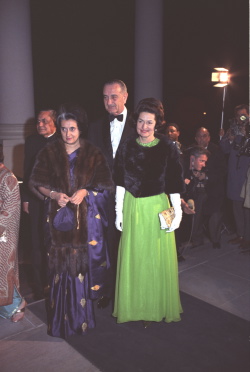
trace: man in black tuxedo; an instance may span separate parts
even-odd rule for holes
[[[119,146],[128,136],[136,134],[132,125],[132,118],[125,106],[128,96],[127,88],[124,82],[118,79],[114,79],[105,83],[103,89],[103,98],[105,109],[108,112],[102,117],[89,125],[88,138],[91,142],[101,149],[107,160],[112,173],[116,153]],[[120,232],[115,227],[115,194],[111,194],[109,199],[108,208],[108,225],[107,238],[111,264],[111,268],[109,277],[107,281],[106,290],[106,294],[109,298],[113,296],[118,246],[120,237]],[[105,297],[98,302],[98,307],[102,308],[108,303]]]
[[[44,297],[44,288],[47,284],[46,277],[46,254],[44,246],[43,229],[43,201],[39,200],[28,188],[28,182],[37,154],[47,143],[55,140],[57,136],[56,131],[56,112],[51,109],[39,111],[36,124],[37,132],[38,133],[28,136],[25,142],[24,171],[24,176],[22,196],[22,210],[29,215],[30,231],[32,269],[33,283],[35,299],[40,299]]]

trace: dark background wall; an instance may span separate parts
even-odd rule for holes
[[[65,101],[77,101],[85,107],[91,120],[102,114],[102,85],[109,78],[120,78],[126,82],[129,92],[128,108],[133,109],[134,99],[133,95],[134,85],[134,16],[135,0],[31,0],[32,31],[35,93],[35,106],[38,111],[41,107],[56,106]],[[211,73],[214,67],[224,67],[229,69],[232,75],[231,82],[227,89],[225,113],[225,124],[232,115],[235,104],[248,103],[249,67],[249,23],[248,0],[164,0],[164,95],[163,100],[166,112],[166,120],[178,122],[182,128],[183,140],[200,125],[207,126],[215,138],[219,130],[222,104],[222,88],[213,88],[211,81]]]

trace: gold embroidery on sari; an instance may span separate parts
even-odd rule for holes
[[[54,299],[52,299],[51,304],[51,308],[53,309],[55,304]]]
[[[82,298],[80,302],[81,306],[84,308],[86,304],[86,299]]]
[[[100,285],[96,285],[92,287],[91,286],[91,290],[92,290],[96,291],[100,289]]]
[[[78,276],[79,281],[82,283],[84,279],[84,276],[80,273]]]
[[[98,244],[98,242],[94,240],[93,240],[88,243],[93,246],[94,246]]]
[[[84,333],[85,332],[87,328],[87,324],[85,321],[82,325],[82,329]]]
[[[59,276],[60,275],[56,274],[55,279],[55,284],[57,284],[59,280]]]

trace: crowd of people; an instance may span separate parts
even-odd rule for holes
[[[226,200],[231,200],[237,235],[230,243],[239,245],[243,252],[250,252],[250,209],[249,172],[250,158],[248,106],[242,105],[235,108],[235,119],[226,133],[221,133],[221,141],[217,144],[211,143],[209,130],[203,127],[197,128],[193,143],[185,147],[180,143],[181,129],[175,122],[166,124],[163,103],[154,98],[143,98],[132,113],[126,107],[128,92],[124,82],[116,79],[105,83],[103,88],[104,116],[96,121],[88,123],[87,114],[84,108],[74,103],[64,103],[56,110],[47,108],[39,112],[36,125],[37,133],[27,138],[25,145],[24,184],[22,195],[22,211],[29,215],[32,251],[33,285],[36,299],[44,298],[44,290],[47,290],[46,305],[49,335],[64,338],[74,334],[85,334],[87,330],[95,327],[94,300],[100,310],[111,302],[113,315],[119,323],[140,320],[146,329],[152,321],[176,322],[181,320],[182,307],[179,294],[178,273],[178,261],[185,260],[180,249],[188,241],[192,248],[202,246],[206,234],[215,250],[221,248],[221,233],[225,222],[223,213]],[[21,202],[18,184],[14,175],[4,167],[2,152],[0,162],[0,249],[7,255],[0,254],[1,280],[6,283],[0,290],[0,316],[16,322],[23,318],[26,303],[19,292],[18,263],[17,252]],[[174,214],[165,229],[160,225],[159,213],[169,210],[174,207]]]

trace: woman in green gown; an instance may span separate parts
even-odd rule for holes
[[[166,322],[179,321],[182,310],[179,294],[178,271],[174,230],[179,227],[182,216],[180,196],[184,189],[181,165],[178,152],[174,144],[163,135],[157,134],[157,130],[164,124],[164,110],[161,102],[153,98],[148,98],[140,101],[135,112],[135,124],[138,135],[137,139],[131,138],[124,142],[118,151],[115,167],[116,199],[116,228],[122,232],[119,246],[114,310],[113,315],[119,323],[144,320],[144,325],[151,321],[159,322],[163,320]],[[175,216],[170,229],[161,231],[159,213],[170,207],[170,201],[175,210]]]

